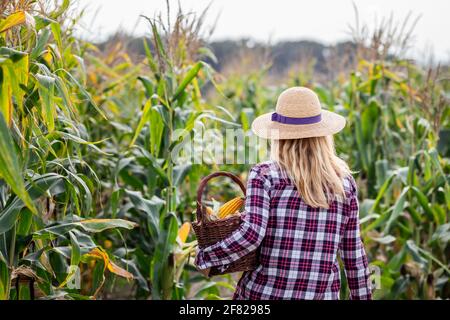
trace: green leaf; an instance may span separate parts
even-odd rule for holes
[[[163,125],[166,124],[167,126],[167,120],[165,116],[167,112],[165,110],[163,106],[158,105],[150,109],[150,151],[153,156],[158,156],[162,142],[162,139],[165,126]]]
[[[13,191],[25,204],[33,213],[37,214],[37,211],[25,187],[23,179],[23,174],[19,166],[19,162],[13,140],[10,134],[9,130],[2,113],[0,111],[0,176],[6,181]],[[0,215],[0,222],[2,218]],[[0,229],[2,227],[0,223]]]
[[[41,16],[34,16],[35,22],[35,27],[36,31],[38,31],[44,28],[53,22],[55,22],[55,21],[47,17]]]
[[[105,280],[104,272],[105,268],[105,262],[101,260],[97,260],[94,269],[92,273],[92,285],[91,294],[95,296],[99,291],[103,285],[103,284]]]
[[[218,295],[214,294],[208,294],[205,298],[205,300],[226,300],[224,299]]]
[[[436,231],[434,232],[432,236],[431,241],[434,242],[436,241],[441,243],[443,247],[449,243],[450,243],[450,223],[445,223],[447,224],[443,224],[437,227]]]
[[[47,238],[52,238],[52,236],[63,236],[70,231],[76,228],[79,228],[83,230],[88,232],[95,233],[101,232],[105,230],[118,228],[132,229],[138,225],[133,222],[121,219],[88,219],[84,220],[80,220],[75,222],[66,222],[60,223],[56,225],[47,227],[40,230],[34,233],[34,239]],[[74,218],[79,219],[79,217],[74,216]]]
[[[17,234],[20,235],[25,236],[29,234],[29,230],[30,230],[33,218],[33,214],[32,213],[28,208],[25,208],[21,210],[18,223],[17,226]]]
[[[70,238],[71,242],[71,265],[76,266],[80,263],[81,259],[81,251],[80,246],[75,235],[72,231],[69,231]]]
[[[368,106],[364,110],[361,115],[362,129],[363,136],[365,142],[369,142],[375,137],[377,124],[379,118],[380,108],[379,104],[376,100],[372,99]]]
[[[61,34],[61,27],[59,23],[58,22],[55,22],[51,23],[51,29],[55,40],[59,50],[61,53],[63,50],[63,48]]]
[[[121,258],[120,260],[126,267],[128,271],[132,274],[134,278],[137,282],[140,287],[141,288],[146,291],[149,292],[150,290],[148,286],[147,281],[138,268],[134,262],[130,260],[128,260]]]
[[[27,190],[32,201],[42,196],[47,194],[47,191],[51,192],[47,195],[53,195],[62,193],[65,191],[63,188],[59,188],[61,182],[63,182],[64,177],[56,174],[45,174],[47,175],[37,176],[32,179],[31,182],[26,185],[26,192]],[[23,201],[19,197],[15,197],[0,213],[0,235],[10,230],[15,223],[18,217],[21,210],[25,205]]]
[[[355,136],[360,158],[362,167],[363,167],[364,171],[368,172],[369,170],[369,166],[368,151],[367,146],[365,142],[363,131],[363,127],[361,117],[358,113],[355,116]]]
[[[135,142],[143,128],[146,122],[147,123],[150,119],[150,114],[152,105],[151,104],[151,99],[149,99],[145,104],[142,113],[141,117],[139,121],[133,137],[131,141],[129,146],[132,147],[135,143]]]
[[[126,195],[129,197],[132,203],[136,209],[146,213],[147,217],[147,225],[148,231],[152,240],[156,242],[158,238],[159,234],[159,230],[160,220],[159,222],[161,208],[165,205],[165,201],[158,197],[154,196],[150,199],[145,199],[140,192],[133,191],[129,190],[125,190]]]
[[[386,180],[388,176],[388,161],[385,159],[381,159],[376,161],[375,166],[376,184],[376,188],[380,188]]]
[[[182,165],[177,165],[173,167],[173,173],[172,182],[173,186],[177,186],[181,184],[188,173],[192,166],[191,164],[184,164]]]
[[[143,17],[148,20],[151,26],[154,42],[156,49],[160,59],[163,59],[171,68],[171,63],[167,56],[162,40],[157,28],[156,23],[147,17]]]
[[[168,184],[168,178],[165,172],[161,167],[161,166],[158,161],[158,159],[151,154],[146,150],[143,148],[139,146],[135,146],[134,149],[138,154],[137,156],[141,159],[145,161],[145,164],[155,170],[159,177],[163,180],[163,184],[166,185]]]
[[[66,12],[69,7],[71,3],[71,1],[69,0],[62,0],[64,1],[60,2],[56,9],[57,10],[52,11],[50,16],[52,19],[56,19],[57,18]]]
[[[405,260],[407,252],[407,250],[406,246],[402,246],[402,247],[398,253],[392,258],[390,260],[387,266],[389,270],[398,271],[399,271]]]
[[[146,98],[149,99],[152,97],[154,88],[153,85],[153,84],[149,78],[144,76],[138,76],[137,78],[143,85],[145,89]]]
[[[201,69],[202,68],[202,64],[201,62],[197,62],[187,73],[177,89],[176,90],[172,98],[172,102],[176,100],[180,97],[181,93],[183,93],[187,86],[197,75]]]
[[[377,208],[383,197],[385,193],[389,187],[391,185],[392,181],[396,175],[397,174],[393,173],[386,179],[381,187],[373,204],[371,208],[368,213],[368,214],[372,214]]]
[[[395,222],[401,214],[403,212],[406,200],[406,197],[410,187],[405,187],[396,202],[393,210],[388,220],[384,229],[383,233],[387,234],[390,230]]]
[[[441,223],[437,217],[436,218],[432,209],[429,205],[429,203],[428,199],[419,189],[415,187],[411,187],[411,189],[416,197],[420,205],[423,209],[424,211],[430,219],[434,219],[437,224],[441,224]]]
[[[417,262],[424,266],[428,264],[428,262],[420,253],[419,247],[416,244],[413,240],[409,240],[407,241],[406,242],[406,247],[408,251],[416,262]]]
[[[395,241],[396,239],[395,237],[391,235],[387,235],[387,236],[377,238],[375,237],[371,237],[371,239],[377,242],[385,245],[391,243]]]
[[[144,38],[143,40],[144,48],[147,59],[148,62],[151,69],[154,74],[158,74],[159,73],[158,68],[153,58],[153,56],[149,47],[146,39]],[[150,94],[151,96],[151,93]]]
[[[49,29],[45,28],[47,29],[43,29],[41,33],[38,37],[36,44],[31,53],[30,56],[31,59],[34,60],[41,55],[44,49],[48,42],[50,35],[51,34]]]
[[[169,263],[169,256],[176,241],[178,230],[178,224],[176,216],[173,212],[169,212],[161,221],[160,227],[160,231],[158,241],[156,245],[155,251],[152,262],[153,270],[151,276],[153,285],[152,296],[155,299],[161,299],[161,291],[163,287],[164,283],[163,274],[163,270],[167,270]]]
[[[79,144],[87,145],[88,146],[99,153],[107,156],[112,155],[104,151],[95,145],[104,142],[105,140],[90,142],[92,141],[87,141],[78,136],[76,136],[72,134],[60,131],[54,131],[55,134],[59,135],[65,139],[70,140]]]
[[[100,115],[103,119],[108,120],[104,112],[100,109],[92,98],[91,94],[85,89],[73,75],[64,69],[57,70],[61,72],[62,72],[77,86],[81,93],[89,102]]]
[[[413,257],[415,261],[416,261],[424,266],[428,265],[428,261],[426,258],[430,259],[431,260],[441,267],[448,275],[450,275],[450,271],[449,267],[436,258],[428,251],[416,245],[413,240],[409,240],[405,243],[409,251]]]
[[[8,300],[9,296],[10,288],[10,274],[9,269],[6,263],[0,259],[0,300]]]
[[[39,94],[42,104],[41,110],[42,114],[42,117],[44,120],[49,132],[54,131],[55,127],[55,121],[54,119],[56,115],[56,111],[54,101],[54,97],[55,79],[51,77],[39,74],[35,74],[36,78],[39,84]]]
[[[77,225],[81,226],[86,231],[95,233],[104,231],[105,230],[115,228],[124,228],[130,230],[138,226],[133,222],[121,219],[88,219],[80,221]]]

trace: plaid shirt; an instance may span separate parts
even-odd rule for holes
[[[337,257],[339,253],[344,265],[351,299],[371,299],[368,264],[360,234],[359,225],[357,191],[355,182],[352,175],[344,179],[345,199],[336,197],[329,209],[313,208],[307,205],[299,195],[295,186],[285,172],[275,162],[269,161],[253,166],[248,178],[244,220],[239,229],[225,239],[211,246],[198,250],[196,258],[196,264],[200,270],[217,265],[223,267],[254,250],[260,250],[259,259],[260,265],[253,271],[244,272],[239,281],[233,299],[265,300],[278,299],[339,299],[340,283],[340,269]]]

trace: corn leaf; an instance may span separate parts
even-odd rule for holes
[[[25,188],[25,185],[23,179],[23,174],[19,166],[19,162],[13,140],[10,134],[9,130],[2,113],[0,113],[0,176],[6,181],[13,191],[25,204],[33,213],[37,214],[37,211],[30,196]]]
[[[2,113],[7,125],[9,126],[11,125],[13,108],[12,103],[12,92],[11,81],[8,70],[4,65],[2,66],[0,60],[0,113]]]
[[[6,300],[9,298],[10,288],[10,276],[9,269],[6,263],[3,259],[0,259],[0,300]]]
[[[61,28],[59,23],[55,22],[53,22],[50,27],[51,27],[52,32],[57,45],[60,52],[64,51],[63,50],[62,40],[61,35]]]
[[[79,228],[83,230],[88,232],[95,233],[101,232],[110,229],[119,228],[132,229],[138,225],[136,223],[121,219],[87,219],[73,222],[64,222],[53,226],[47,227],[35,232],[33,237],[36,239],[47,238],[51,238],[55,236],[63,236],[73,229]],[[80,217],[74,216],[74,220],[75,218],[79,219]]]
[[[439,218],[435,215],[432,209],[429,205],[429,203],[428,199],[425,194],[416,187],[411,187],[411,188],[419,203],[422,208],[427,215],[430,219],[434,219],[435,221],[438,225],[442,223]]]
[[[410,187],[405,187],[396,202],[394,206],[394,208],[388,220],[384,229],[383,233],[386,234],[389,232],[392,227],[394,222],[396,221],[403,211],[404,209],[407,194],[410,189]]]
[[[25,23],[26,21],[26,15],[24,11],[18,11],[10,15],[4,20],[0,22],[0,33],[6,32],[8,30],[14,27]]]
[[[151,99],[149,99],[145,104],[143,109],[142,114],[137,127],[135,131],[134,135],[130,143],[130,147],[132,147],[143,128],[146,122],[147,123],[148,122],[150,118],[151,106]]]
[[[109,256],[108,255],[104,250],[99,247],[96,247],[88,253],[89,254],[84,255],[84,259],[89,258],[99,259],[103,261],[104,263],[104,270],[108,269],[111,272],[117,275],[125,278],[129,280],[135,279],[134,278],[133,274],[132,274],[126,270],[118,266],[110,260]]]
[[[201,62],[197,62],[188,72],[176,90],[172,98],[172,102],[178,99],[180,96],[184,91],[189,83],[191,83],[193,79],[197,76],[199,72],[202,68],[202,64]]]
[[[108,229],[115,228],[119,228],[132,229],[138,226],[133,222],[121,219],[90,219],[81,221],[76,225],[80,225],[85,230],[89,232],[101,232]]]
[[[57,174],[45,174],[47,175],[38,176],[32,179],[32,181],[25,186],[26,190],[30,196],[31,200],[34,200],[42,196],[47,195],[56,195],[64,192],[65,190],[59,187],[60,183],[63,182],[64,177]],[[15,223],[22,209],[26,204],[18,197],[11,200],[8,204],[0,213],[0,235],[10,230]]]
[[[77,239],[75,235],[72,231],[69,231],[69,234],[71,242],[71,265],[77,266],[80,262],[81,260],[81,251],[80,246]]]
[[[25,91],[21,88],[27,86],[28,82],[28,73],[29,61],[27,53],[4,47],[0,47],[0,55],[5,57],[2,61],[0,57],[0,72],[2,73],[0,82],[0,86],[4,87],[6,85],[7,89],[0,88],[0,110],[12,117],[12,97],[13,95],[20,111],[23,111],[23,102]],[[8,121],[8,124],[10,124],[11,117]],[[7,110],[7,114],[5,110]]]
[[[35,46],[31,52],[30,57],[33,60],[40,56],[43,52],[46,47],[51,33],[50,33],[49,29],[43,29],[41,33],[38,38],[37,42]]]
[[[94,100],[93,100],[91,95],[80,83],[72,74],[67,71],[63,69],[59,70],[59,71],[65,74],[77,87],[80,91],[81,93],[89,102],[100,115],[103,119],[107,120],[107,118],[105,114],[98,106]]]
[[[157,65],[156,64],[153,58],[153,56],[149,47],[146,39],[144,38],[143,42],[144,46],[144,48],[148,63],[151,69],[154,74],[159,74]]]
[[[53,132],[55,128],[55,124],[56,108],[54,102],[54,95],[55,79],[51,77],[43,75],[36,74],[36,78],[39,83],[39,93],[42,104],[41,110],[42,116],[45,122],[49,132]]]
[[[365,140],[364,138],[362,121],[361,117],[358,113],[355,117],[355,134],[356,142],[361,161],[361,164],[364,170],[367,172],[369,171],[369,163],[367,145],[365,144]]]
[[[172,251],[173,245],[175,244],[178,232],[177,219],[174,213],[170,212],[160,221],[160,231],[152,262],[152,268],[151,277],[153,285],[153,289],[152,294],[154,299],[161,299],[161,292],[164,286],[164,280],[167,275],[169,264],[169,256]]]
[[[63,282],[59,285],[59,289],[65,286],[70,282],[74,280],[79,270],[78,266],[81,260],[81,251],[80,246],[75,235],[70,231],[69,230],[69,234],[71,242],[71,260],[68,274],[67,275]]]
[[[382,199],[383,199],[384,194],[385,194],[392,182],[396,174],[391,174],[384,182],[380,189],[374,202],[371,208],[368,213],[369,214],[370,214],[374,213]]]
[[[388,236],[380,237],[371,237],[371,239],[377,242],[385,245],[391,243],[395,241],[396,239],[395,237],[391,235],[386,235]]]

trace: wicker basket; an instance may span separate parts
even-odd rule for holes
[[[238,228],[242,222],[242,215],[234,215],[226,219],[212,221],[207,218],[206,208],[202,203],[202,195],[207,184],[211,179],[220,176],[230,177],[236,184],[238,184],[245,196],[246,192],[246,189],[242,181],[235,175],[228,172],[220,171],[211,174],[203,178],[201,181],[197,191],[197,202],[196,221],[191,224],[197,237],[199,247],[202,248],[212,245],[226,238]],[[209,276],[253,270],[258,266],[258,250],[255,250],[243,257],[229,264],[225,270],[221,270],[217,267],[212,267],[210,271]]]

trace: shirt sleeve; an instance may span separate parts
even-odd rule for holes
[[[348,204],[349,217],[343,238],[340,244],[340,254],[344,264],[345,272],[350,292],[350,299],[355,300],[371,300],[372,298],[371,286],[369,280],[369,273],[368,262],[361,237],[360,231],[359,208],[356,185],[355,181],[351,177],[351,185],[352,189]]]
[[[264,238],[268,221],[269,215],[270,200],[268,190],[270,185],[269,180],[263,177],[259,169],[254,168],[250,171],[247,186],[247,191],[243,221],[238,229],[233,232],[230,236],[209,247],[198,249],[195,263],[199,269],[204,269],[215,266],[223,266],[235,261],[253,251],[257,249]]]

